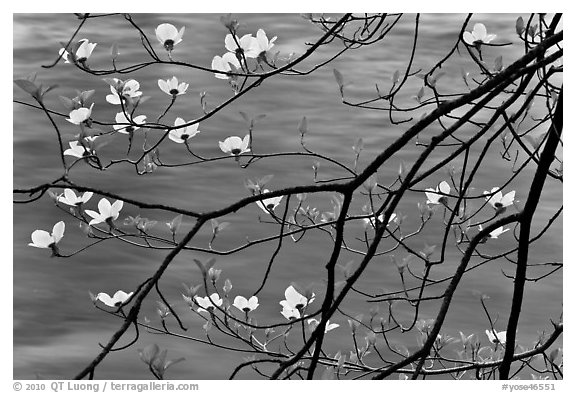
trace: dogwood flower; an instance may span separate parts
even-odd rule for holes
[[[221,150],[225,153],[229,153],[232,155],[237,156],[243,153],[250,151],[249,146],[250,141],[250,137],[248,133],[243,139],[237,136],[233,136],[226,138],[223,142],[219,140],[219,146]]]
[[[69,118],[65,119],[68,121],[73,124],[79,125],[88,121],[90,118],[94,104],[93,102],[89,109],[84,107],[72,110],[69,114]]]
[[[90,226],[104,222],[110,223],[118,218],[119,212],[123,206],[123,200],[118,200],[111,204],[106,198],[102,198],[98,204],[99,213],[91,210],[85,210],[86,214],[93,218],[89,223]]]
[[[373,227],[377,226],[373,216],[368,218],[364,218],[363,220],[364,224],[364,227],[368,227],[369,224]],[[389,219],[388,224],[389,224],[394,221],[396,217],[396,213],[392,213]],[[377,218],[378,223],[382,223],[384,219],[384,214],[380,214]]]
[[[65,48],[61,48],[58,53],[64,61],[64,63],[68,64],[72,63],[68,60],[69,53]]]
[[[506,344],[506,331],[496,332],[496,334],[495,335],[493,330],[486,330],[486,334],[491,342],[495,344],[497,343],[501,343],[502,345]]]
[[[281,312],[281,313],[285,318],[289,320],[296,319],[300,318],[300,312],[296,309],[295,308],[283,307],[283,309]]]
[[[77,141],[70,141],[69,144],[70,148],[65,150],[63,154],[80,158],[91,155],[92,153],[91,151],[82,145]]]
[[[472,33],[467,31],[463,33],[463,38],[465,42],[469,45],[476,45],[487,44],[496,38],[495,34],[488,35],[485,25],[481,23],[475,23]]]
[[[282,308],[301,310],[309,304],[313,302],[316,294],[312,293],[309,299],[297,292],[295,288],[291,284],[285,291],[285,300],[280,301],[280,305],[284,306]]]
[[[185,94],[190,84],[182,82],[179,85],[178,80],[175,76],[170,79],[166,80],[161,80],[163,79],[158,80],[158,85],[161,90],[167,94],[176,97],[174,96]]]
[[[94,49],[97,45],[97,43],[90,43],[87,39],[84,39],[80,40],[82,43],[78,48],[76,52],[76,57],[77,61],[81,63],[87,61],[87,60],[91,55]]]
[[[169,138],[173,141],[177,143],[185,143],[188,139],[193,137],[200,132],[198,129],[199,123],[197,123],[189,126],[171,130],[169,133]],[[184,119],[177,117],[174,123],[174,127],[180,126],[187,123]]]
[[[60,195],[57,199],[57,201],[65,204],[71,206],[78,206],[82,204],[87,202],[93,196],[93,192],[86,192],[80,197],[77,196],[73,190],[66,188],[64,191],[64,195]]]
[[[95,299],[100,301],[107,306],[112,307],[118,307],[128,302],[134,292],[127,293],[119,289],[111,298],[107,293],[98,293]]]
[[[63,237],[64,232],[65,228],[65,223],[62,221],[60,221],[54,225],[54,226],[51,234],[46,231],[42,230],[36,230],[31,234],[31,238],[32,242],[27,245],[38,248],[51,248],[56,254],[56,247],[58,243]]]
[[[511,191],[504,196],[498,187],[494,187],[490,192],[484,190],[484,195],[488,195],[493,194],[492,196],[487,196],[485,197],[489,204],[499,213],[503,212],[506,208],[508,206],[512,205],[515,197],[515,190]]]
[[[114,130],[120,133],[129,134],[137,130],[146,123],[146,115],[141,115],[134,117],[130,121],[124,112],[120,112],[116,114],[115,119],[116,124],[113,125]],[[127,125],[127,123],[134,123],[138,125],[136,126],[131,124]]]
[[[174,25],[167,23],[163,23],[158,26],[155,30],[157,39],[164,47],[169,52],[173,50],[174,46],[181,42],[185,29],[185,27],[182,27],[179,32]]]
[[[225,38],[225,46],[228,51],[235,54],[237,58],[242,59],[242,52],[246,58],[254,58],[258,57],[258,44],[257,39],[250,34],[243,35],[240,39],[236,36],[233,37],[232,34],[227,34]]]
[[[431,188],[427,188],[425,192],[427,199],[427,204],[444,204],[448,201],[446,195],[439,194],[439,192],[445,194],[450,194],[450,186],[446,181],[442,181],[436,188],[437,189]]]
[[[242,296],[236,296],[233,305],[234,306],[240,310],[245,312],[246,313],[255,310],[259,305],[257,296],[253,296],[248,299]]]
[[[500,227],[490,232],[489,235],[490,238],[496,239],[502,234],[510,230],[509,228]],[[481,224],[479,224],[478,227],[479,231],[482,231],[483,228]],[[487,237],[483,239],[483,242],[486,241]]]
[[[223,305],[223,300],[219,297],[218,293],[214,293],[208,297],[203,297],[195,296],[194,299],[199,306],[197,310],[199,312],[212,312],[214,309],[214,305],[219,307]]]
[[[143,94],[140,90],[139,92],[140,86],[139,82],[133,79],[129,79],[124,82],[114,77],[113,80],[116,84],[116,86],[110,86],[111,94],[106,95],[106,101],[111,104],[116,105],[121,105],[122,102],[126,103],[128,98],[135,98],[140,96]]]
[[[274,37],[270,40],[268,40],[267,36],[263,29],[259,29],[256,35],[256,52],[258,53],[258,57],[264,56],[266,52],[272,49],[277,38],[277,36]]]
[[[231,65],[233,65],[236,70],[241,68],[240,64],[234,53],[228,52],[221,57],[217,56],[213,57],[211,68],[218,71],[228,72],[232,71]],[[215,77],[221,79],[227,79],[231,78],[228,75],[220,73],[214,73]]]
[[[280,203],[283,197],[284,196],[277,196],[279,197],[274,197],[262,200],[263,201],[257,201],[256,203],[265,213],[270,214],[270,212],[274,210]],[[265,189],[264,189],[262,193],[263,194],[270,192],[269,190]]]
[[[489,234],[491,238],[496,239],[502,234],[510,230],[509,229],[509,228],[500,227],[496,229]]]
[[[334,323],[330,323],[329,319],[325,327],[325,333],[326,333],[340,326],[339,324]],[[318,327],[319,321],[313,318],[307,321],[311,328],[311,329],[315,329],[317,325]]]

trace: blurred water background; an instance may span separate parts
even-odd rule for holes
[[[34,229],[49,229],[60,219],[68,224],[61,248],[70,253],[88,243],[75,222],[45,197],[31,205],[14,205],[14,379],[71,378],[98,354],[100,347],[120,325],[120,320],[93,308],[87,291],[112,293],[119,289],[131,291],[156,269],[166,252],[138,249],[121,242],[107,242],[69,259],[49,259],[49,252],[26,246]],[[337,67],[352,84],[347,89],[351,101],[374,97],[374,83],[387,90],[394,71],[406,63],[411,45],[414,17],[407,14],[387,40],[373,46],[349,52],[332,64],[306,76],[274,78],[200,125],[201,133],[193,138],[193,149],[205,156],[219,156],[218,142],[231,135],[246,135],[247,127],[239,112],[268,115],[255,126],[255,152],[298,151],[299,145],[298,122],[306,115],[310,131],[306,141],[310,148],[351,165],[353,161],[352,145],[361,136],[366,146],[359,163],[360,169],[411,124],[391,126],[386,112],[355,109],[342,105],[331,69]],[[101,174],[81,163],[72,170],[73,180],[143,201],[163,203],[198,211],[220,208],[247,195],[243,179],[275,174],[268,188],[276,189],[299,184],[312,184],[312,159],[283,158],[261,161],[243,171],[232,159],[217,161],[209,165],[162,168],[147,176],[136,176],[132,167],[120,164]],[[14,78],[37,72],[40,81],[60,85],[47,101],[48,107],[65,113],[56,96],[74,97],[76,90],[96,89],[93,118],[111,123],[118,108],[104,102],[110,88],[98,77],[87,75],[63,62],[48,70],[39,66],[53,62],[62,42],[67,42],[79,20],[69,14],[14,14]],[[186,361],[173,367],[166,376],[175,379],[224,379],[246,355],[142,332],[139,343],[124,351],[111,353],[96,372],[96,378],[117,379],[151,378],[135,350],[154,342],[168,349],[168,358],[185,357]],[[513,264],[495,261],[480,267],[461,282],[442,334],[475,333],[487,344],[484,330],[489,327],[476,293],[489,295],[488,305],[498,330],[505,330],[513,283],[501,273],[513,274]],[[14,187],[29,187],[57,178],[61,168],[54,131],[40,111],[14,103]],[[261,323],[282,321],[279,304],[285,288],[293,281],[303,286],[321,283],[331,241],[324,235],[312,235],[295,245],[288,242],[278,257],[254,315]],[[180,97],[165,121],[171,124],[177,116],[189,120],[200,116],[199,94],[206,90],[211,107],[230,96],[228,84],[209,73],[165,65],[145,68],[129,76],[141,82],[141,90],[151,98],[138,112],[155,119],[169,103],[169,97],[158,89],[157,80],[174,76],[191,84],[187,94]],[[149,36],[158,52],[164,54],[154,35],[154,27],[165,22],[187,27],[183,42],[176,47],[173,58],[209,67],[213,56],[223,54],[225,30],[216,14],[135,14],[134,19]],[[528,286],[518,334],[520,345],[532,346],[543,329],[550,329],[549,319],[557,319],[562,309],[562,277],[560,273]],[[109,48],[115,42],[120,43],[120,66],[146,60],[137,34],[121,16],[89,20],[78,36],[99,43],[89,63],[98,68],[108,67]],[[284,55],[303,52],[320,34],[319,30],[296,14],[239,15],[242,35],[263,28],[270,38],[277,35],[276,49]],[[419,45],[414,68],[430,69],[452,47],[460,29],[464,15],[422,15]],[[234,285],[232,295],[250,295],[260,284],[273,244],[217,258],[217,267],[223,270],[221,284],[229,277]],[[190,336],[203,338],[202,321],[188,311],[181,297],[182,285],[201,283],[192,258],[207,259],[205,254],[190,252],[179,255],[164,276],[161,286],[171,303],[184,317]],[[226,218],[231,225],[214,244],[217,249],[239,246],[247,239],[270,234],[274,226],[258,223],[262,213],[254,204]],[[486,49],[484,56],[488,63],[501,53],[506,66],[523,52],[513,30],[517,14],[475,15],[472,22],[484,22],[489,32],[498,34],[497,42],[515,42],[511,47]],[[388,257],[376,258],[358,288],[375,292],[400,288],[397,272]],[[499,158],[496,148],[481,169],[473,186],[478,194],[507,180],[511,164]],[[559,261],[562,254],[562,220],[558,220],[531,250],[531,261]],[[541,229],[562,201],[562,187],[557,183],[548,183],[534,226]],[[341,316],[332,321],[342,325],[328,336],[330,352],[353,350],[347,319]],[[401,160],[410,163],[422,149],[412,144],[379,172],[379,183],[392,183]],[[440,89],[464,90],[459,68],[473,67],[456,54],[440,84]],[[426,201],[423,193],[412,192],[397,210],[408,216],[405,227],[414,229],[418,219],[416,203]],[[164,223],[174,216],[124,205],[120,219],[138,214],[158,221],[158,233],[168,236]],[[104,161],[122,156],[126,149],[126,136],[116,134],[100,152]],[[162,159],[173,164],[187,160],[184,147],[167,141],[161,147]],[[437,227],[432,226],[410,244],[417,249],[439,242]],[[512,245],[512,232],[482,246],[486,253],[497,253]],[[525,201],[530,175],[519,175],[506,190],[516,189],[516,200]],[[446,263],[435,272],[434,279],[453,273],[460,255],[451,249]],[[353,298],[342,307],[352,315],[367,314],[371,304]],[[392,342],[414,348],[416,333],[391,336]],[[305,69],[334,53],[335,49],[322,49],[300,68]],[[318,195],[305,202],[328,211],[330,195]],[[344,175],[324,161],[319,169],[319,178]],[[61,117],[57,123],[69,141],[78,130]],[[157,324],[154,294],[141,312]],[[193,244],[206,247],[211,234],[206,227]],[[438,305],[426,305],[419,318],[434,318]],[[447,176],[443,171],[428,180],[422,188],[435,186]],[[412,310],[401,305],[397,311],[401,320],[410,321]],[[363,233],[359,223],[351,226],[349,237]],[[13,98],[31,102],[16,86]],[[360,257],[343,252],[341,264]],[[184,219],[183,230],[191,228],[192,220]],[[94,209],[99,198],[93,197],[88,207]],[[393,252],[398,259],[407,255],[400,250]],[[357,214],[365,200],[353,205]],[[439,294],[442,288],[433,288],[427,294]],[[416,95],[419,85],[406,93]]]

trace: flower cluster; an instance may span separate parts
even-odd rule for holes
[[[139,91],[140,87],[140,83],[134,79],[130,79],[125,81],[115,78],[111,80],[110,86],[111,94],[106,95],[106,101],[113,105],[117,105],[126,104],[130,99],[134,99],[141,96],[143,93]]]
[[[259,62],[266,61],[266,55],[274,46],[277,36],[269,40],[264,30],[259,29],[255,37],[250,34],[246,34],[239,38],[237,35],[227,34],[225,38],[225,47],[228,52],[220,56],[214,56],[211,67],[213,69],[220,72],[215,73],[215,77],[221,79],[228,79],[231,77],[228,73],[242,69],[242,65],[246,65],[247,59],[257,59]]]
[[[447,204],[447,195],[450,194],[450,190],[451,190],[449,185],[446,181],[442,181],[436,188],[427,188],[425,192],[427,199],[427,204]]]
[[[312,293],[309,298],[308,298],[299,293],[291,284],[285,291],[285,300],[279,301],[282,308],[281,314],[288,320],[301,318],[301,314],[306,307],[313,302],[316,294]]]

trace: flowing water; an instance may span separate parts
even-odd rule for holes
[[[139,249],[119,241],[108,241],[69,259],[48,258],[49,251],[27,247],[33,229],[48,229],[62,219],[68,225],[60,248],[68,254],[88,243],[75,222],[46,196],[32,205],[14,205],[14,379],[69,378],[90,362],[118,326],[121,320],[93,308],[87,291],[112,293],[119,289],[133,290],[156,269],[166,252]],[[298,122],[306,115],[310,131],[306,143],[311,149],[351,165],[354,159],[351,146],[362,136],[365,146],[359,164],[360,169],[410,125],[390,125],[387,112],[362,110],[342,105],[331,68],[338,68],[352,84],[346,88],[350,101],[373,98],[375,82],[386,91],[394,71],[407,62],[410,51],[414,16],[406,15],[388,39],[371,47],[350,51],[330,65],[305,76],[273,78],[200,125],[201,132],[192,141],[193,150],[205,156],[219,156],[218,142],[231,135],[246,135],[247,127],[238,111],[252,115],[267,114],[255,127],[254,152],[299,151]],[[72,179],[131,198],[199,211],[221,208],[247,195],[243,179],[275,174],[269,189],[312,183],[312,159],[290,157],[261,161],[243,170],[231,159],[201,165],[161,168],[148,176],[136,176],[128,165],[118,165],[102,173],[81,164],[72,169]],[[59,63],[54,69],[43,69],[39,66],[53,62],[62,42],[67,42],[78,22],[73,15],[14,15],[14,78],[37,72],[41,82],[60,85],[47,101],[49,107],[64,113],[57,95],[73,97],[76,89],[96,89],[94,118],[112,123],[117,109],[103,100],[110,88],[98,77],[83,74],[68,64]],[[245,356],[191,341],[182,341],[142,332],[139,343],[127,350],[110,354],[96,372],[96,378],[151,378],[135,350],[154,342],[168,349],[168,358],[187,358],[168,372],[168,378],[193,379],[226,378],[234,367]],[[485,343],[488,324],[476,293],[489,294],[488,306],[499,330],[505,330],[513,283],[501,273],[513,274],[513,264],[492,262],[480,267],[462,282],[442,333],[457,337],[459,331],[478,334]],[[291,281],[303,286],[321,283],[331,241],[324,235],[313,235],[296,244],[288,242],[278,256],[253,316],[262,322],[281,322],[279,302]],[[42,112],[14,103],[14,187],[30,187],[56,178],[61,170],[55,133]],[[152,98],[139,110],[153,120],[168,106],[170,98],[158,89],[157,79],[175,77],[190,84],[187,94],[180,97],[164,121],[171,123],[178,116],[188,120],[201,116],[199,94],[206,90],[211,108],[231,95],[227,84],[210,73],[166,65],[146,67],[130,76],[141,82],[141,90]],[[134,19],[151,38],[158,53],[163,52],[154,37],[154,28],[163,21],[187,28],[183,40],[175,49],[173,58],[209,67],[213,56],[223,54],[225,30],[216,14],[170,15],[135,14]],[[99,43],[89,63],[94,67],[108,67],[109,47],[116,41],[120,49],[119,66],[147,60],[136,33],[121,16],[89,21],[78,36]],[[528,286],[518,335],[521,345],[530,346],[543,329],[550,329],[549,318],[556,319],[562,311],[561,273]],[[298,15],[240,15],[242,32],[255,32],[262,27],[270,37],[277,35],[276,49],[282,54],[303,53],[320,31]],[[274,244],[217,257],[217,267],[223,270],[219,285],[229,277],[234,287],[231,294],[249,296],[260,284]],[[452,47],[464,15],[422,15],[419,46],[414,67],[427,70]],[[200,284],[198,271],[192,260],[209,258],[200,252],[186,252],[177,257],[164,276],[160,287],[175,309],[184,317],[191,336],[203,338],[202,321],[190,313],[181,298],[182,284]],[[263,213],[254,204],[225,218],[231,224],[213,246],[223,250],[272,233],[274,226],[258,222]],[[514,46],[485,50],[487,60],[502,54],[507,65],[521,54],[522,48],[515,38],[514,24],[518,14],[476,15],[472,22],[485,22],[489,32],[497,33],[499,42],[515,42]],[[387,256],[376,258],[358,289],[376,292],[400,288],[396,269]],[[562,254],[562,223],[559,219],[531,250],[531,261],[559,261]],[[503,183],[510,172],[509,162],[501,160],[495,150],[480,170],[475,186],[477,193]],[[534,228],[541,228],[562,201],[562,186],[549,182]],[[334,321],[341,326],[329,334],[330,349],[346,352],[353,348],[346,318],[340,315]],[[379,183],[393,182],[400,160],[410,163],[422,149],[412,144],[379,172]],[[174,217],[154,210],[142,211],[126,204],[119,219],[139,214],[157,221],[158,234],[168,235],[164,222]],[[463,90],[459,68],[471,65],[457,56],[440,83],[441,88]],[[407,216],[406,229],[414,228],[418,216],[415,204],[426,201],[422,193],[413,192],[397,209]],[[126,152],[126,136],[117,134],[99,151],[104,162]],[[160,155],[165,162],[182,163],[187,159],[185,147],[166,141]],[[367,315],[372,304],[353,298],[342,306],[345,313]],[[509,186],[521,202],[526,198],[530,177],[521,175]],[[454,271],[459,255],[452,250],[434,278],[445,277]],[[438,234],[431,228],[409,244],[418,249],[438,241]],[[511,232],[484,246],[485,252],[496,253],[511,245]],[[328,58],[335,49],[323,48],[299,67],[305,69]],[[319,178],[344,175],[325,161],[320,164]],[[327,211],[330,195],[318,195],[305,202]],[[56,120],[67,141],[78,131],[62,118]],[[154,294],[141,312],[157,324]],[[414,348],[416,334],[392,337],[399,344]],[[205,228],[193,244],[205,248],[212,232]],[[422,308],[420,318],[432,318],[437,310],[434,304]],[[434,187],[447,173],[442,172],[427,180],[425,187]],[[413,310],[400,306],[396,313],[409,322]],[[15,86],[14,99],[32,101]],[[341,263],[360,259],[351,253],[344,253]],[[362,234],[361,225],[355,225],[350,236]],[[191,227],[192,221],[185,218],[182,231]],[[398,249],[394,254],[400,259],[407,254]],[[354,213],[360,213],[361,202],[354,204]],[[88,207],[94,209],[98,200],[95,196]]]

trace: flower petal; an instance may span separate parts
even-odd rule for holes
[[[466,44],[470,45],[474,45],[475,38],[473,36],[470,32],[466,31],[463,34],[463,39]]]
[[[502,197],[500,201],[504,207],[512,205],[513,202],[515,197],[515,191],[511,191]]]
[[[111,215],[111,206],[110,202],[105,198],[102,198],[98,204],[98,208],[101,216],[110,217]]]
[[[60,221],[54,225],[52,235],[53,238],[55,243],[58,243],[63,237],[63,236],[65,229],[65,223],[62,221]]]
[[[47,231],[41,230],[35,230],[31,235],[31,237],[32,243],[29,243],[29,245],[34,247],[41,248],[48,248],[48,246],[54,242],[52,237]]]

